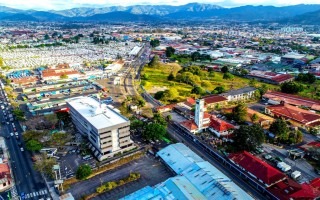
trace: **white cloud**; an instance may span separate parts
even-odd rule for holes
[[[143,4],[144,5],[165,5],[163,4],[172,5],[181,5],[193,2],[215,4],[229,7],[243,5],[268,5],[281,6],[285,5],[306,4],[319,4],[320,2],[319,0],[265,0],[0,0],[0,5],[16,8],[23,9],[39,9],[43,10],[54,9],[67,9],[76,7],[91,6],[103,7],[104,6],[123,6]]]

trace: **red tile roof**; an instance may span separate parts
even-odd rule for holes
[[[228,130],[230,129],[234,129],[235,127],[231,124],[214,116],[213,115],[210,119],[210,126],[214,129],[219,132],[223,132]]]
[[[188,97],[184,103],[186,105],[190,107],[194,106],[196,104],[196,100],[192,98],[189,97],[189,99]]]
[[[33,83],[37,81],[39,79],[35,76],[30,76],[32,77],[28,77],[16,78],[11,79],[11,82],[17,84],[24,84]]]
[[[307,124],[313,123],[320,120],[320,115],[294,106],[289,105],[285,103],[286,104],[274,105],[265,107],[270,110],[274,115],[284,117],[298,122],[302,124],[309,125]]]
[[[318,197],[319,197],[320,193],[319,186],[319,178],[317,178],[313,180],[308,184],[307,183],[301,184],[300,184],[291,179],[287,179],[276,184],[267,189],[281,200],[290,200],[294,199],[309,200],[313,200]]]
[[[293,76],[289,74],[283,74],[276,76],[270,79],[276,82],[280,83],[284,81],[286,81],[294,78],[293,77]]]
[[[203,98],[206,104],[218,103],[219,102],[227,101],[228,99],[222,96],[216,95],[213,95],[204,97]]]
[[[172,110],[176,105],[177,104],[171,104],[169,105],[161,106],[157,107],[157,111],[163,112],[164,111]]]
[[[197,124],[193,121],[195,120],[187,120],[180,123],[180,124],[187,129],[191,131],[197,130],[198,128]]]
[[[263,97],[268,98],[272,100],[279,101],[284,101],[284,102],[289,104],[301,106],[305,106],[315,110],[319,110],[320,112],[320,101],[307,98],[305,98],[295,95],[287,94],[279,92],[273,91],[268,91],[267,93],[263,95]]]
[[[243,151],[245,152],[231,154],[229,155],[229,159],[233,161],[249,172],[268,185],[272,185],[286,178],[286,175],[282,173],[278,170],[267,163],[249,153],[250,152]]]

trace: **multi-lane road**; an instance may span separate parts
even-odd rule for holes
[[[1,124],[1,136],[6,137],[6,143],[9,155],[9,161],[11,164],[17,195],[11,194],[12,199],[32,199],[37,200],[42,199],[46,199],[50,198],[50,195],[44,180],[39,172],[34,170],[30,152],[27,151],[24,146],[21,133],[22,133],[22,129],[20,125],[17,121],[13,121],[8,124],[7,123]],[[5,121],[4,114],[1,109],[0,114],[1,121]],[[8,198],[5,193],[0,194],[4,199]],[[12,137],[10,133],[15,133],[15,132],[19,133],[17,138],[14,134]],[[3,91],[0,91],[0,95],[3,93]],[[7,113],[10,111],[4,111]],[[23,152],[21,149],[22,146]]]

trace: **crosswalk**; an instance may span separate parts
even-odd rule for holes
[[[35,192],[28,193],[24,195],[24,199],[26,199],[38,197],[40,198],[42,196],[47,196],[48,192],[47,189],[42,189],[44,190],[40,190]]]

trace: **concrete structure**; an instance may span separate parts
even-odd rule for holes
[[[254,199],[244,191],[225,175],[220,171],[209,163],[210,162],[205,161],[182,143],[176,143],[178,144],[173,144],[159,151],[157,154],[168,167],[173,172],[178,175],[152,187],[147,186],[121,199],[122,200],[133,200],[162,199],[166,200],[177,199],[185,200],[189,199],[200,200],[204,199],[209,200],[213,199],[226,200],[249,200]]]
[[[231,90],[225,93],[222,93],[221,96],[225,97],[229,100],[227,101],[237,101],[246,100],[254,97],[255,92],[257,89],[253,87],[246,87],[235,90]]]
[[[123,116],[106,105],[99,103],[96,99],[89,97],[75,97],[67,100],[67,105],[70,110],[71,117],[74,124],[81,134],[87,137],[90,142],[89,148],[93,151],[93,153],[99,160],[103,160],[112,156],[117,153],[129,150],[134,148],[133,142],[130,138],[130,121]]]
[[[203,99],[199,99],[196,101],[195,116],[194,120],[198,127],[198,129],[202,129],[204,114],[204,101]]]

